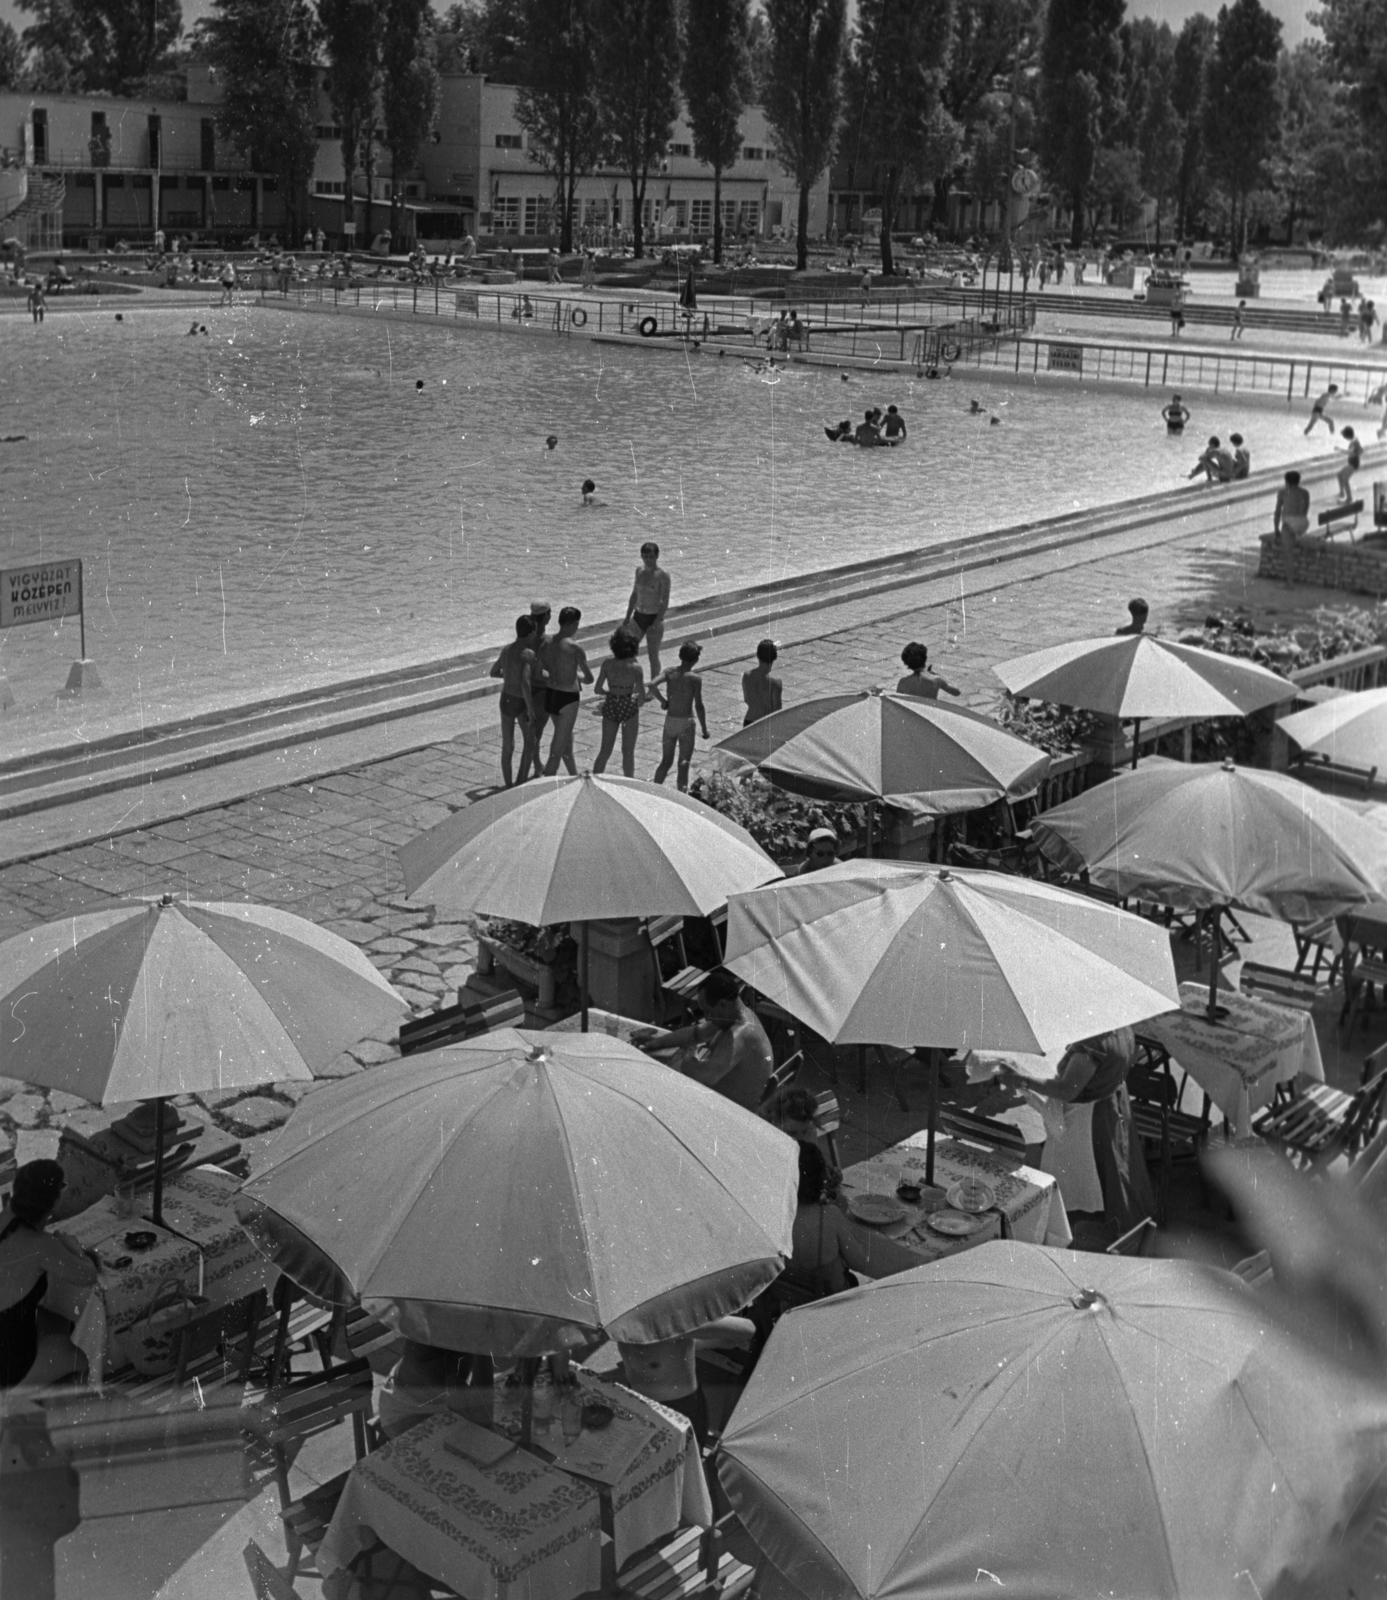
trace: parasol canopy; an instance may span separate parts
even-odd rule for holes
[[[614,1337],[643,1343],[672,1337],[741,1307],[777,1275],[790,1252],[797,1180],[795,1142],[719,1095],[609,1036],[503,1030],[320,1089],[300,1104],[244,1187],[238,1210],[249,1229],[287,1273],[306,1288],[338,1302],[358,1298],[410,1337],[449,1348],[516,1356],[540,1354],[605,1329]]]
[[[1042,1052],[1170,1010],[1180,1003],[1166,931],[1123,911],[1035,880],[991,872],[880,861],[850,861],[731,898],[725,965],[831,1042]]]
[[[1048,770],[1049,756],[975,712],[927,699],[872,690],[813,699],[757,720],[713,746],[713,759],[726,771],[754,769],[789,791],[820,799],[877,801],[918,814],[950,814],[974,809],[1033,790]]]
[[[1316,1566],[1370,1522],[1376,1477],[1387,1468],[1387,1411],[1379,1388],[1342,1377],[1270,1325],[1255,1296],[1225,1273],[1189,1262],[1089,1255],[1017,1243],[993,1243],[805,1307],[781,1319],[722,1436],[718,1472],[739,1518],[776,1567],[806,1600],[896,1600],[1016,1592],[1035,1600],[1111,1595],[1219,1600],[1314,1594]]]
[[[1387,769],[1387,688],[1379,688],[1335,697],[1281,719],[1278,726],[1304,751],[1320,755],[1335,763],[1369,769]]]

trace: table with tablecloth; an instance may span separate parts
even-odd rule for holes
[[[52,1284],[44,1304],[75,1322],[73,1341],[87,1357],[94,1382],[107,1370],[127,1365],[150,1303],[162,1285],[174,1280],[189,1294],[205,1296],[209,1309],[232,1304],[262,1288],[271,1290],[279,1272],[258,1249],[235,1218],[231,1198],[239,1186],[236,1178],[213,1170],[196,1169],[176,1174],[163,1188],[162,1227],[147,1219],[151,1196],[141,1195],[135,1215],[122,1215],[114,1197],[105,1196],[80,1214],[61,1223],[58,1229],[97,1254],[102,1266],[95,1289]],[[127,1233],[153,1233],[155,1242],[139,1250],[126,1243]]]
[[[882,1229],[926,1262],[957,1254],[1000,1235],[1005,1217],[1007,1235],[1019,1241],[1063,1247],[1072,1244],[1072,1234],[1056,1179],[1003,1154],[957,1139],[937,1138],[935,1149],[935,1185],[945,1189],[966,1178],[977,1178],[995,1190],[996,1208],[982,1216],[982,1226],[974,1233],[961,1238],[942,1235],[927,1225],[925,1208],[900,1201],[907,1217]],[[927,1133],[922,1130],[900,1143],[844,1170],[842,1185],[844,1200],[870,1191],[896,1197],[899,1182],[925,1184]]]
[[[1248,1135],[1253,1112],[1270,1103],[1277,1084],[1294,1080],[1300,1073],[1323,1082],[1324,1071],[1312,1015],[1233,991],[1219,990],[1216,999],[1227,1015],[1212,1025],[1207,1019],[1208,988],[1200,982],[1183,982],[1179,988],[1181,1008],[1140,1023],[1138,1033],[1162,1043],[1172,1058],[1204,1090],[1226,1118],[1235,1137]]]
[[[517,1449],[487,1468],[447,1448],[445,1441],[460,1426],[457,1415],[441,1411],[358,1462],[351,1472],[317,1557],[323,1576],[343,1569],[378,1539],[420,1570],[475,1600],[568,1600],[601,1586],[601,1504],[598,1484],[555,1467],[533,1450]],[[712,1506],[691,1426],[684,1418],[618,1384],[579,1371],[578,1382],[585,1401],[600,1397],[622,1421],[646,1428],[649,1437],[611,1489],[616,1564],[682,1525],[711,1526]],[[555,1451],[563,1437],[556,1420],[549,1443]]]

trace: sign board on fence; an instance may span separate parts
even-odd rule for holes
[[[1082,345],[1052,343],[1048,344],[1047,370],[1069,372],[1081,375],[1083,368],[1083,349]]]
[[[455,292],[456,313],[468,313],[479,316],[479,292],[474,290],[460,290]]]
[[[81,594],[80,559],[38,562],[29,566],[0,571],[0,628],[24,624],[50,621],[81,613]]]

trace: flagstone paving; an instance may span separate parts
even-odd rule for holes
[[[246,796],[223,806],[0,868],[0,936],[121,897],[170,891],[207,899],[251,899],[283,907],[327,926],[361,948],[418,1013],[448,1002],[472,970],[476,942],[467,924],[407,902],[395,847],[497,784],[500,731],[487,723],[439,744],[307,782]],[[1140,592],[1152,606],[1152,626],[1168,634],[1201,621],[1206,612],[1244,604],[1259,621],[1304,622],[1318,604],[1346,604],[1344,595],[1286,590],[1255,578],[1255,537],[1265,513],[1245,511],[1211,534],[1207,528],[1151,550],[1141,541],[1064,549],[1047,559],[1000,566],[969,594],[938,578],[872,602],[824,606],[790,620],[780,634],[787,701],[872,683],[894,684],[902,643],[917,637],[930,645],[935,667],[961,688],[965,702],[986,710],[998,697],[991,663],[1063,639],[1106,633],[1126,618],[1126,599]],[[52,1097],[0,1079],[0,1151],[20,1138],[25,1155],[50,1145],[71,1111]],[[713,641],[705,692],[713,738],[731,732],[741,721],[740,675],[756,642],[749,636]],[[203,1104],[213,1120],[230,1131],[261,1136],[286,1118],[299,1095],[273,1085]],[[844,1087],[846,1137],[873,1146],[900,1133],[888,1082],[864,1096]],[[396,1055],[392,1029],[349,1050],[324,1076],[340,1076],[382,1064]],[[645,713],[635,770],[648,777],[659,758],[660,715]],[[595,757],[601,724],[581,714],[574,743],[580,770]]]

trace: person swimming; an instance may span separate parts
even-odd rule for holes
[[[546,448],[552,452],[557,446],[558,442],[558,436],[552,434],[546,437]]]
[[[589,478],[584,480],[581,487],[582,504],[586,506],[597,504],[593,498],[596,488],[596,483]]]
[[[970,401],[969,410],[969,415],[979,415],[983,414],[983,408],[978,400],[975,398]]]
[[[905,420],[900,414],[897,406],[893,404],[887,407],[883,428],[885,442],[896,446],[907,438],[907,429]]]
[[[422,391],[425,387],[424,380],[420,379],[416,380],[415,388],[416,392]]]
[[[1191,412],[1183,405],[1180,393],[1175,393],[1170,402],[1161,410],[1161,417],[1166,423],[1168,434],[1175,435],[1182,434],[1184,428],[1191,418]]]
[[[825,425],[824,432],[830,442],[853,442],[853,427],[849,419],[844,419],[833,427]]]

